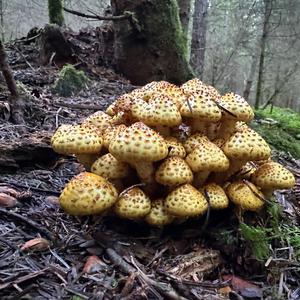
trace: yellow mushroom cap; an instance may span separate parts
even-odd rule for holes
[[[179,157],[168,157],[168,158],[164,160],[162,164],[160,165],[155,174],[155,180],[162,185],[173,186],[179,185],[185,183],[191,183],[193,180],[193,174],[189,166],[185,161],[185,160]]]
[[[172,215],[182,217],[188,217],[197,216],[201,215],[207,210],[208,204],[204,196],[195,188],[189,184],[184,184],[175,189],[171,192],[169,194],[166,198],[165,203],[165,207],[167,212]]]
[[[197,119],[200,121],[205,121],[216,122],[220,120],[222,115],[220,110],[216,104],[209,96],[203,95],[193,94],[184,102],[180,109],[181,116]]]
[[[61,154],[68,154],[97,153],[101,150],[102,144],[102,138],[97,128],[91,125],[61,125],[56,131],[52,137],[51,142],[54,151]]]
[[[114,210],[117,215],[123,218],[132,219],[139,219],[144,217],[150,212],[151,208],[151,200],[141,189],[137,187],[133,187],[133,188],[126,191],[120,195],[117,202],[114,207]]]
[[[227,195],[232,202],[238,206],[243,210],[256,211],[260,210],[263,206],[264,204],[264,200],[263,202],[264,197],[262,193],[258,189],[255,185],[249,182],[246,183],[242,181],[238,181],[230,184],[226,187],[226,191]]]
[[[249,128],[246,128],[237,132],[236,132],[227,140],[222,149],[228,158],[234,160],[238,160],[251,161],[268,159],[271,153],[271,149],[264,139],[257,133],[253,130]]]
[[[280,164],[275,162],[268,162],[259,166],[256,171],[252,174],[251,179],[252,182],[259,187],[264,190],[287,189],[292,188],[295,184],[295,178],[293,174],[288,170]]]
[[[116,202],[118,195],[117,191],[113,185],[108,181],[102,177],[88,172],[83,172],[72,178],[70,182],[66,185],[61,194],[59,199],[61,207],[68,213],[72,215],[95,215],[99,214],[103,212],[112,206]]]
[[[108,149],[111,141],[114,140],[114,139],[119,132],[125,130],[127,128],[126,125],[122,124],[120,125],[116,125],[112,127],[106,128],[103,133],[103,146]]]
[[[117,115],[118,113],[123,112],[125,113],[130,112],[131,108],[131,103],[132,105],[133,98],[131,94],[126,94],[122,95],[115,101],[106,109],[106,113],[111,116]]]
[[[117,160],[114,156],[109,153],[107,153],[96,160],[91,167],[91,172],[98,175],[105,177],[103,178],[111,179],[115,179],[122,178],[126,177],[129,173],[129,168],[128,164],[125,163]]]
[[[194,150],[193,149],[200,145],[204,141],[209,141],[208,137],[200,133],[196,133],[192,135],[185,141],[184,146],[187,153],[190,153]]]
[[[230,119],[237,121],[242,121],[247,122],[251,121],[254,117],[254,113],[251,107],[244,98],[239,95],[232,93],[227,93],[221,97],[216,99],[216,101],[221,107],[225,109],[225,110],[222,110],[223,116],[223,118]],[[230,111],[233,115],[230,114],[225,111]]]
[[[213,143],[209,141],[203,141],[195,148],[194,148],[192,152],[187,155],[186,160],[191,169],[195,172],[206,171],[210,171],[221,172],[226,171],[229,167],[229,161],[225,154],[224,154],[222,150]]]
[[[228,197],[227,196],[224,190],[221,186],[214,183],[208,183],[210,184],[206,184],[202,189],[201,187],[201,191],[205,197],[205,190],[210,200],[210,205],[211,209],[217,210],[220,209],[224,209],[228,207],[229,203]]]
[[[126,161],[130,162],[137,161],[151,162],[160,160],[164,158],[168,155],[168,149],[167,145],[164,140],[160,135],[150,128],[141,122],[138,122],[128,127],[124,130],[119,132],[118,134],[110,144],[109,147],[109,152],[113,155],[118,159],[122,161]]]
[[[98,111],[88,117],[84,120],[83,124],[89,124],[94,126],[98,128],[98,130],[102,133],[106,128],[111,126],[112,117],[104,112],[102,111]]]
[[[186,156],[186,152],[184,147],[182,143],[178,142],[180,141],[174,137],[167,137],[166,136],[165,141],[167,145],[169,150],[168,157],[177,156],[183,158]]]
[[[174,219],[174,217],[167,212],[164,206],[164,199],[157,199],[151,202],[151,210],[149,214],[145,217],[145,221],[150,225],[160,227],[170,224]]]
[[[202,93],[202,92],[206,87],[206,86],[202,81],[197,78],[195,78],[188,81],[181,85],[181,89],[183,90],[185,94],[189,95],[197,93]]]
[[[159,126],[157,125],[172,127],[180,125],[182,121],[180,113],[175,103],[167,96],[160,93],[155,93],[149,98],[148,103],[144,101],[140,100],[135,101],[132,105],[131,109],[133,117],[139,120],[145,124],[149,126]]]

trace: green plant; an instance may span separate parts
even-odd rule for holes
[[[253,255],[259,260],[263,260],[269,257],[271,253],[270,252],[271,246],[275,245],[279,248],[292,247],[295,259],[300,259],[300,228],[292,224],[287,219],[283,217],[282,209],[279,203],[274,201],[267,204],[266,215],[265,223],[261,226],[251,226],[244,223],[241,223],[239,227],[241,236],[249,245],[251,249]]]
[[[78,92],[86,87],[89,81],[89,80],[83,71],[79,71],[75,69],[73,65],[67,64],[62,68],[62,69],[59,74],[58,78],[55,83],[53,89],[53,91],[57,93],[61,96],[67,97],[73,95],[73,94]]]

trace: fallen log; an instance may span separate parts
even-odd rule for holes
[[[44,131],[40,131],[32,134],[28,134],[24,136],[20,139],[17,138],[13,140],[0,140],[0,173],[9,171],[13,171],[22,167],[31,166],[36,165],[34,164],[48,165],[55,161],[58,156],[51,148],[50,143],[51,133]]]

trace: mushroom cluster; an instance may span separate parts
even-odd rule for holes
[[[254,117],[253,108],[240,96],[231,92],[221,96],[214,87],[206,85],[198,79],[192,79],[179,87],[165,81],[153,82],[120,97],[107,108],[106,112],[100,111],[93,114],[77,125],[62,125],[55,132],[51,141],[53,149],[60,154],[75,155],[78,161],[84,165],[86,171],[74,177],[65,187],[60,196],[60,204],[67,213],[74,215],[97,215],[105,213],[114,213],[120,217],[135,220],[143,220],[152,226],[162,226],[175,222],[183,222],[189,218],[203,215],[209,209],[226,209],[230,202],[241,210],[259,211],[264,205],[266,199],[277,189],[286,189],[294,186],[295,179],[292,173],[283,166],[270,159],[271,149],[262,137],[247,125]]]

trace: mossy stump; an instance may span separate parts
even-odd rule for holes
[[[167,0],[163,1],[157,0],[150,1],[130,0],[112,0],[112,7],[114,15],[121,15],[127,13],[133,16],[114,23],[115,31],[114,56],[117,69],[130,79],[132,83],[141,85],[154,80],[167,80],[176,84],[180,84],[194,77],[187,58],[187,48],[186,37],[183,32],[179,16],[179,9],[176,0]]]
[[[60,96],[67,97],[71,96],[86,88],[87,85],[89,81],[87,77],[84,73],[83,71],[79,71],[75,69],[73,65],[67,64],[62,69],[59,74],[59,76],[54,85],[53,90],[55,92]]]

